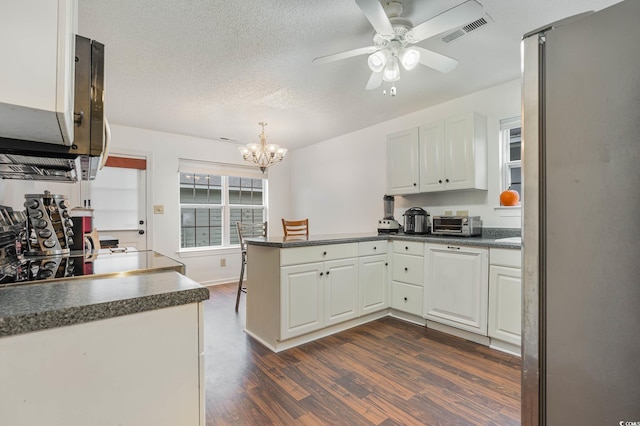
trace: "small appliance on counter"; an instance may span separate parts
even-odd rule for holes
[[[384,195],[383,199],[384,203],[384,218],[378,221],[378,233],[397,233],[400,228],[400,224],[395,220],[393,215],[394,207],[394,196]]]
[[[76,236],[76,240],[71,248],[75,250],[81,250],[88,252],[100,250],[101,246],[97,231],[94,227],[93,209],[90,206],[90,201],[88,206],[85,201],[86,206],[84,208],[78,207],[71,208],[71,217],[73,221],[73,231]]]
[[[431,233],[435,235],[442,235],[463,236],[468,237],[482,234],[482,221],[479,216],[433,216],[432,232]]]
[[[429,213],[423,209],[419,207],[412,207],[403,214],[404,218],[404,234],[428,234],[430,229],[429,218]]]

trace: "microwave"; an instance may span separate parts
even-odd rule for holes
[[[74,141],[69,147],[58,144],[35,141],[6,138],[0,138],[0,178],[9,179],[58,181],[74,182],[78,180],[89,180],[94,179],[104,157],[106,160],[109,137],[109,128],[104,115],[104,45],[96,41],[80,36],[76,36],[75,58],[74,113]]]
[[[479,216],[432,216],[432,234],[439,235],[466,236],[465,237],[478,235],[482,235],[482,222]]]

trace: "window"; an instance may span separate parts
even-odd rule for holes
[[[239,167],[212,164],[208,167],[205,162],[193,168],[193,162],[181,161],[179,176],[180,195],[181,227],[180,249],[224,247],[239,245],[236,229],[236,222],[255,223],[264,222],[266,217],[266,180],[252,170]],[[210,173],[204,173],[208,168]]]
[[[520,117],[516,117],[508,119],[501,120],[501,141],[503,149],[503,190],[510,188],[522,195],[521,164],[521,122]]]

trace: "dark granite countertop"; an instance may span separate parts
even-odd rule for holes
[[[163,308],[198,302],[209,298],[209,290],[189,278],[174,271],[161,271],[115,277],[87,277],[82,279],[62,280],[36,283],[25,285],[0,288],[0,337],[65,326]]]
[[[282,248],[299,247],[319,245],[353,243],[366,241],[387,240],[415,241],[429,243],[497,248],[520,249],[521,243],[498,241],[508,237],[520,236],[520,229],[502,228],[484,228],[481,236],[466,237],[434,235],[398,234],[359,233],[349,234],[310,235],[309,237],[288,237],[246,238],[247,243],[252,245]]]

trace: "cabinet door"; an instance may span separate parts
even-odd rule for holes
[[[358,316],[358,262],[356,258],[324,262],[324,284],[325,297],[324,304],[325,308],[324,325],[327,326],[348,320]]]
[[[426,192],[441,191],[445,189],[444,151],[445,149],[445,128],[444,121],[439,121],[431,124],[420,126],[419,154],[420,168],[420,192]]]
[[[397,310],[413,314],[418,316],[422,314],[423,298],[423,287],[394,281],[391,284],[391,307]]]
[[[0,68],[0,136],[5,137],[71,145],[73,141],[73,115],[76,17],[77,5],[76,0],[39,0],[35,1],[0,1],[0,40],[3,64]]]
[[[483,335],[487,336],[488,270],[487,249],[455,246],[446,246],[428,245],[427,263],[426,268],[424,314],[427,319]]]
[[[323,263],[312,263],[285,267],[281,268],[281,340],[307,333],[323,327],[323,285],[324,267]]]
[[[488,332],[490,337],[520,346],[521,342],[521,318],[522,306],[521,273],[520,269],[491,265],[490,270],[489,293],[489,309]]]
[[[473,188],[474,164],[474,137],[473,114],[466,114],[464,115],[450,118],[446,120],[445,148],[446,150],[445,160],[446,186],[446,190],[462,189]]]
[[[364,315],[384,309],[388,307],[387,296],[387,285],[389,272],[388,259],[386,255],[375,255],[373,256],[367,256],[359,258],[359,271],[360,315]]]
[[[388,194],[392,195],[397,194],[402,194],[415,193],[419,192],[419,172],[418,149],[419,133],[417,127],[393,134],[387,136],[387,152]]]

